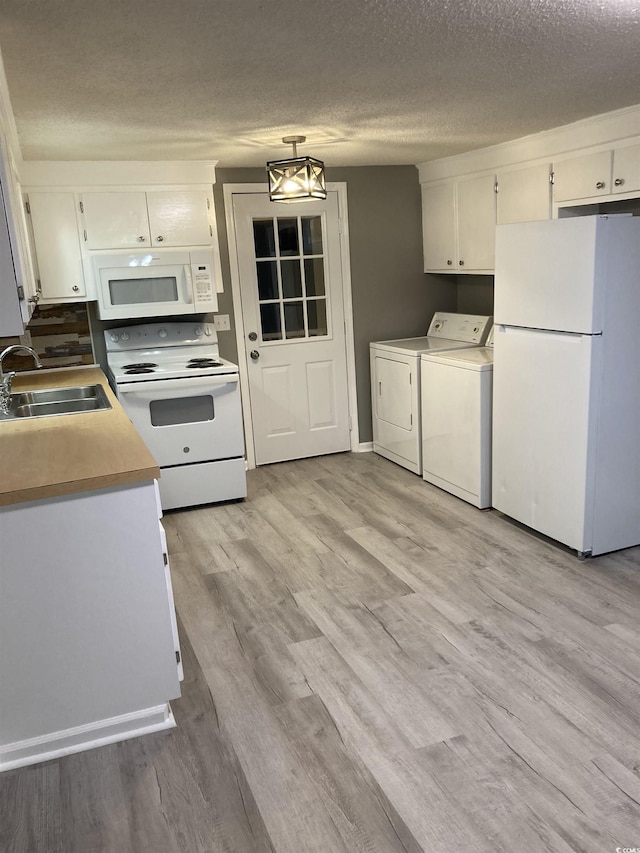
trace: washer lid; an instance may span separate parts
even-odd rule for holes
[[[493,370],[494,355],[493,347],[486,346],[484,347],[467,348],[459,351],[429,354],[422,354],[421,359],[426,362],[431,362],[448,365],[454,367],[478,371]]]
[[[387,341],[371,342],[370,347],[380,350],[418,356],[423,353],[459,349],[468,349],[470,345],[466,342],[428,336]]]

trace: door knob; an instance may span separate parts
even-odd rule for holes
[[[250,332],[248,335],[248,339],[253,342],[257,340],[257,333],[255,332]]]
[[[260,355],[258,351],[257,350],[253,350],[250,352],[250,356],[252,360],[256,361],[259,359]]]

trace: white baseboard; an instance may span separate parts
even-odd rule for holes
[[[173,728],[176,724],[170,706],[166,704],[76,727],[42,736],[0,746],[0,772],[46,761],[67,755],[169,728]]]
[[[357,447],[356,452],[373,452],[373,442],[371,441],[369,442],[363,442],[359,443]]]

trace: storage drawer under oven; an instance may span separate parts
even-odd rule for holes
[[[243,428],[238,373],[212,376],[117,384],[117,394],[126,412],[158,463],[162,467],[231,458],[244,455]]]

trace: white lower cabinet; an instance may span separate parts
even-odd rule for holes
[[[181,670],[172,592],[164,537],[160,527],[153,481],[0,508],[0,650],[0,770],[33,763],[174,726],[169,700],[179,697]]]

